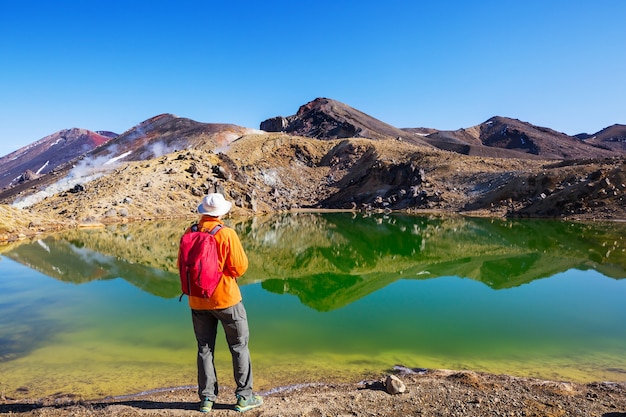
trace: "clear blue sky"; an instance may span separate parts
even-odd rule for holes
[[[5,155],[58,130],[75,127],[120,133],[157,114],[171,113],[203,122],[228,123],[257,128],[263,119],[294,114],[299,106],[317,97],[334,98],[397,127],[428,127],[449,130],[476,125],[495,115],[511,117],[570,134],[595,132],[614,123],[626,123],[626,1],[620,0],[368,1],[319,0],[315,1],[116,1],[21,1],[0,0],[0,155]]]

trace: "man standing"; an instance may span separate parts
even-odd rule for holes
[[[248,260],[237,234],[232,228],[222,227],[215,235],[218,257],[218,267],[223,274],[212,296],[208,298],[189,296],[189,304],[191,309],[193,326],[198,346],[197,366],[198,370],[198,393],[200,397],[200,412],[210,412],[218,394],[218,385],[216,372],[214,366],[214,353],[218,323],[222,324],[232,357],[234,376],[237,387],[235,391],[237,399],[235,410],[242,412],[260,406],[263,402],[261,397],[252,393],[253,379],[248,345],[249,331],[246,311],[242,302],[242,297],[236,279],[244,274],[248,267]],[[205,196],[198,208],[198,212],[202,215],[198,223],[198,229],[205,232],[211,231],[218,225],[224,226],[220,218],[231,210],[232,203],[225,200],[223,194],[213,193]]]

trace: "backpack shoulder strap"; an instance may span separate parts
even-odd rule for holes
[[[221,224],[217,224],[213,229],[208,232],[212,235],[215,235],[225,226]]]
[[[208,233],[212,235],[215,235],[223,228],[227,226],[221,224],[217,224],[214,228],[209,231]],[[198,223],[194,223],[190,228],[189,231],[194,232],[202,231],[201,230]]]

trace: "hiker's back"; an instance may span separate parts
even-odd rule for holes
[[[197,297],[193,296],[189,296],[189,304],[192,309],[203,310],[210,310],[227,308],[236,304],[242,300],[241,293],[236,278],[244,274],[248,267],[248,259],[235,230],[228,227],[223,227],[215,236],[218,261],[218,266],[223,274],[210,298]],[[217,224],[222,224],[218,219],[205,216],[203,216],[198,223],[200,230],[212,230]]]
[[[206,298],[211,297],[222,276],[222,271],[219,265],[217,245],[215,235],[224,227],[219,224],[209,231],[200,230],[199,225],[195,224],[180,238],[178,258],[178,266],[182,293],[191,296]]]

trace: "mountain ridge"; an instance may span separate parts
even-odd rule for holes
[[[0,173],[0,189],[31,179],[36,176],[46,174],[52,171],[57,167],[77,158],[100,146],[105,144],[117,135],[111,132],[100,133],[78,128],[71,128],[56,132],[0,158],[0,165],[3,169]],[[30,178],[22,177],[27,173]]]
[[[620,124],[614,124],[603,129],[593,134],[587,134],[585,133],[574,135],[578,138],[589,143],[595,143],[616,151],[626,152],[626,125]]]
[[[331,139],[359,137],[375,140],[393,138],[411,143],[468,155],[507,158],[556,159],[601,158],[616,156],[615,152],[626,155],[626,139],[621,141],[625,147],[606,147],[606,139],[584,141],[546,127],[538,126],[512,118],[495,116],[478,125],[451,131],[446,131],[429,128],[407,128],[399,129],[336,100],[325,98],[317,98],[299,108],[296,114],[287,117],[277,116],[261,122],[260,127],[263,131],[278,132],[320,139]]]
[[[318,99],[300,107],[294,117],[271,120],[282,131],[270,132],[226,124],[203,123],[166,113],[151,118],[45,174],[27,173],[32,179],[0,191],[0,203],[28,209],[30,215],[42,215],[68,224],[125,222],[136,220],[195,216],[198,199],[210,192],[222,192],[235,203],[233,212],[250,214],[307,209],[375,210],[430,211],[512,217],[549,217],[587,219],[626,219],[626,155],[588,144],[586,139],[576,138],[514,119],[495,117],[479,125],[445,135],[425,128],[399,130],[331,99]],[[550,141],[567,144],[569,153],[557,153],[558,147]],[[283,131],[291,123],[297,133],[311,136],[299,136]],[[619,125],[604,136],[613,139]],[[346,132],[369,137],[342,137]],[[454,152],[446,148],[452,144],[461,148]],[[34,228],[46,227],[37,222]]]
[[[253,133],[255,130],[231,124],[219,123],[205,123],[167,113],[163,113],[148,119],[129,129],[112,140],[105,146],[101,147],[90,154],[91,157],[109,156],[114,157],[125,154],[123,159],[127,161],[150,159],[175,151],[198,147],[219,148],[225,146],[245,134]]]
[[[607,127],[593,134],[582,133],[572,136],[509,117],[495,116],[480,124],[452,131],[440,130],[428,127],[410,128],[397,128],[336,100],[325,98],[317,98],[299,107],[295,115],[286,117],[278,116],[260,122],[260,130],[268,132],[280,132],[301,136],[323,139],[358,137],[373,139],[394,138],[463,154],[496,157],[509,157],[563,159],[572,159],[584,157],[611,157],[611,151],[626,154],[626,125],[616,124]],[[133,148],[136,154],[130,160],[150,157],[150,152],[136,153],[137,145],[129,146],[128,142],[147,136],[144,141],[149,142],[161,135],[164,151],[200,145],[226,146],[238,137],[257,130],[251,128],[225,123],[205,123],[167,113],[163,113],[142,121],[119,135],[109,131],[90,131],[78,128],[64,129],[36,141],[0,158],[0,164],[5,171],[9,159],[19,158],[41,143],[73,131],[87,132],[95,137],[93,147],[81,153],[73,153],[65,157],[64,163],[78,157],[109,141],[116,143],[127,142],[122,148]],[[536,136],[541,134],[559,137],[560,141],[541,153],[537,153]],[[481,137],[489,126],[494,124],[507,130],[508,135],[498,138],[493,133],[486,139]],[[574,147],[576,151],[555,151],[555,147]],[[38,171],[35,166],[28,166],[24,170]],[[50,164],[46,172],[53,170],[56,164]],[[584,155],[584,151],[597,152],[597,154]],[[205,137],[205,143],[198,139],[203,133]],[[0,189],[9,185],[0,182]],[[188,136],[182,141],[181,134]],[[580,148],[582,144],[592,145]]]
[[[478,125],[453,131],[440,131],[426,135],[424,140],[439,148],[469,155],[477,155],[503,157],[555,159],[602,158],[615,156],[615,152],[624,153],[616,149],[610,149],[603,145],[602,141],[593,142],[581,140],[577,137],[565,134],[546,127],[537,126],[516,119],[499,116],[495,116]]]

